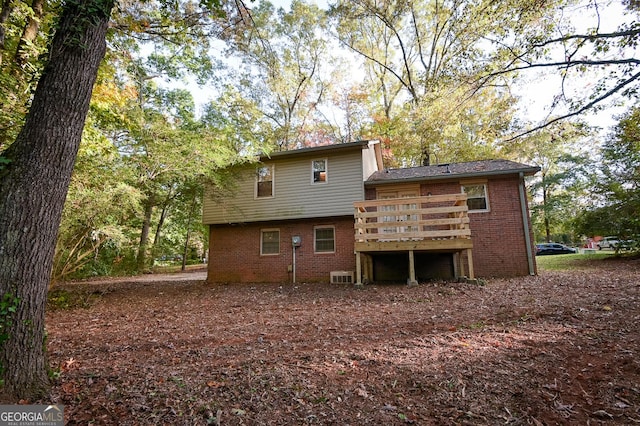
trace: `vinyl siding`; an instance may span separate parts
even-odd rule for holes
[[[264,165],[275,164],[273,190],[275,195],[271,198],[255,198],[255,167],[243,171],[231,195],[217,199],[212,198],[210,190],[205,196],[203,212],[203,223],[208,224],[237,223],[289,219],[298,219],[344,215],[353,215],[353,201],[364,200],[363,169],[363,152],[359,149],[335,153],[323,152],[301,156],[288,157],[265,161]],[[312,184],[312,171],[311,162],[315,159],[327,159],[327,183]]]

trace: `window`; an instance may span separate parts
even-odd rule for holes
[[[275,255],[279,254],[280,238],[280,233],[278,229],[267,229],[261,231],[261,255]]]
[[[320,160],[312,160],[312,183],[327,183],[327,159],[322,159]]]
[[[274,173],[273,166],[263,166],[258,168],[257,172],[256,185],[256,197],[260,198],[265,197],[273,197],[273,177]]]
[[[462,186],[462,191],[467,194],[467,204],[470,212],[474,211],[478,212],[483,211],[489,211],[489,207],[487,193],[487,184],[471,184]]]
[[[315,253],[330,253],[335,252],[335,232],[334,227],[317,227],[314,229],[315,249]]]

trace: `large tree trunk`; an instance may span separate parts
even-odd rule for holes
[[[46,300],[59,224],[98,68],[106,50],[105,37],[113,0],[73,0],[65,3],[58,30],[51,45],[48,63],[36,89],[31,107],[24,126],[16,140],[2,155],[11,162],[0,172],[0,301],[16,310],[0,309],[0,360],[5,393],[7,397],[33,399],[45,395],[49,386],[47,373],[44,323]]]
[[[147,200],[144,205],[145,208],[140,241],[137,256],[137,268],[139,272],[143,272],[147,265],[147,250],[153,210],[155,203],[153,194],[147,198]]]
[[[186,270],[188,251],[191,232],[191,226],[193,214],[195,207],[198,193],[194,191],[194,194],[192,200],[191,206],[188,213],[187,230],[184,247],[183,252],[181,268],[182,272]]]

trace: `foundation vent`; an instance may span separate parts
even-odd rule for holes
[[[349,284],[353,284],[354,280],[354,271],[331,271],[330,274],[330,282],[333,284],[341,284],[345,283]]]

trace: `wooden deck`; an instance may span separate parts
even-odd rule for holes
[[[357,284],[362,284],[362,279],[371,279],[373,274],[369,254],[377,252],[409,252],[409,282],[415,282],[414,252],[447,252],[454,253],[454,272],[456,276],[465,276],[462,253],[466,253],[467,261],[467,277],[473,278],[472,248],[471,231],[469,224],[468,209],[466,201],[467,197],[465,193],[417,197],[370,200],[354,203],[355,231],[355,243]]]

